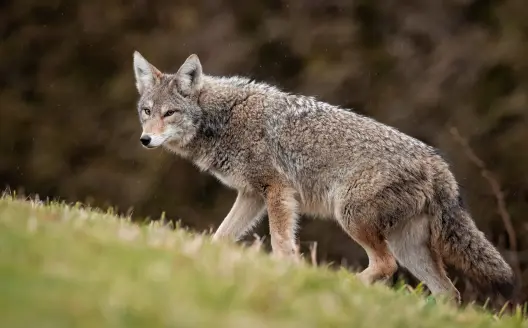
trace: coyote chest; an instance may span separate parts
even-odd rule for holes
[[[220,172],[213,169],[207,170],[222,183],[227,186],[234,189],[242,191],[249,191],[253,189],[250,185],[245,178],[232,174]]]

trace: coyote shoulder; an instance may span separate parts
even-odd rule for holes
[[[241,77],[215,77],[204,74],[198,57],[192,54],[175,74],[163,73],[135,51],[134,70],[139,93],[138,114],[143,130],[140,141],[147,148],[163,147],[187,159],[238,192],[234,205],[212,238],[237,240],[267,213],[273,252],[287,257],[296,255],[295,233],[298,219],[301,214],[335,219],[347,234],[366,250],[369,260],[369,266],[358,275],[365,284],[388,278],[397,270],[397,262],[426,284],[434,295],[443,294],[459,299],[460,295],[446,274],[444,266],[451,265],[462,271],[486,292],[498,292],[507,297],[513,292],[514,277],[510,267],[477,227],[462,203],[457,183],[448,165],[433,148],[395,129],[372,119],[309,97],[284,92],[275,87]]]

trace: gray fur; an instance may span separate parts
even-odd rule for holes
[[[476,281],[495,287],[506,294],[513,281],[513,275],[509,266],[475,226],[466,211],[461,207],[458,186],[447,164],[432,147],[375,120],[306,96],[289,94],[267,84],[254,82],[242,77],[212,77],[204,74],[197,55],[191,55],[176,74],[161,74],[140,55],[135,53],[135,69],[140,98],[137,106],[144,133],[153,139],[149,148],[161,146],[193,162],[239,193],[235,204],[215,234],[214,239],[238,239],[261,218],[267,209],[270,222],[270,231],[274,253],[283,256],[295,256],[295,231],[299,214],[336,219],[346,232],[366,250],[369,256],[369,266],[359,277],[367,283],[390,277],[396,269],[395,259],[424,281],[434,294],[446,293],[458,298],[458,293],[445,274],[444,262],[452,263]],[[460,247],[469,247],[472,252],[464,251]]]

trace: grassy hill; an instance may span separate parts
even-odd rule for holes
[[[174,230],[158,225],[139,226],[114,215],[91,209],[2,198],[0,202],[0,327],[27,327],[245,327],[523,327],[528,327],[520,314],[500,318],[477,308],[456,309],[446,304],[432,302],[415,293],[393,290],[383,286],[365,287],[352,274],[344,270],[337,272],[304,264],[294,264],[275,260],[256,247],[248,248],[225,244],[212,244],[207,236],[191,234],[181,229]]]

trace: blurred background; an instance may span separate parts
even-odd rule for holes
[[[199,55],[206,73],[214,75],[244,75],[277,85],[288,91],[315,96],[324,101],[354,109],[439,148],[452,165],[477,225],[500,250],[525,283],[528,279],[528,55],[528,3],[524,0],[348,0],[284,0],[220,1],[131,0],[125,1],[8,0],[0,2],[0,186],[21,193],[71,202],[80,201],[104,208],[111,206],[138,219],[166,217],[196,231],[214,231],[234,202],[235,193],[183,160],[161,150],[147,151],[139,145],[140,128],[135,107],[137,98],[132,69],[132,52],[138,50],[162,71],[175,71],[192,52]],[[302,249],[306,254],[315,241],[318,262],[358,269],[366,267],[367,255],[332,222],[304,220],[300,235]],[[461,278],[456,283],[468,300],[475,297],[474,289]],[[528,289],[522,283],[518,301],[528,301]],[[253,232],[266,237],[266,220]],[[416,284],[402,269],[401,276]]]

